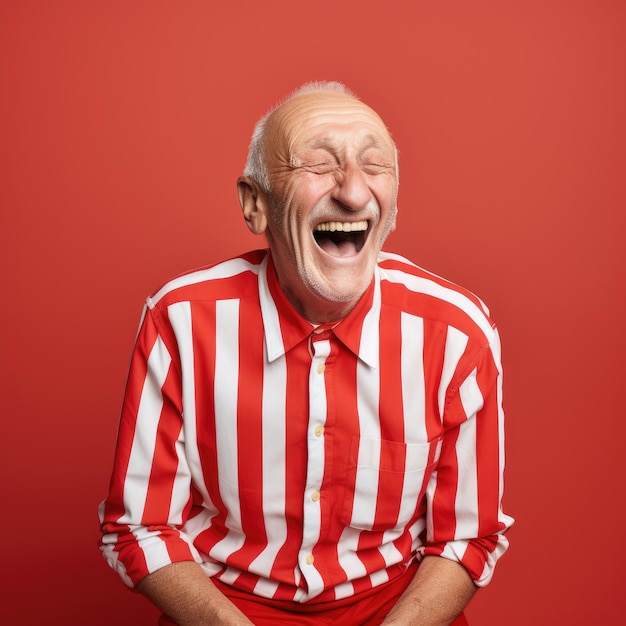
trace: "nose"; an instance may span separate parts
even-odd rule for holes
[[[347,164],[336,174],[336,183],[331,195],[334,200],[345,208],[352,211],[358,211],[363,209],[374,198],[368,184],[367,175],[355,164]]]

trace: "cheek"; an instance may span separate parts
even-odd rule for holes
[[[335,183],[334,178],[332,174],[314,174],[306,171],[298,180],[293,192],[293,197],[299,204],[307,210],[313,207],[323,199],[332,189]]]
[[[389,206],[395,205],[398,189],[398,185],[395,176],[387,174],[383,174],[375,178],[372,184],[372,192],[379,198],[380,202],[386,203]]]

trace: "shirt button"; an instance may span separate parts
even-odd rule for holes
[[[319,501],[321,495],[319,491],[316,491],[312,493],[311,498],[312,501],[315,502]]]
[[[317,372],[318,374],[322,374],[324,372],[325,368],[325,364],[321,363],[322,364],[319,364],[317,368]]]
[[[314,433],[316,437],[320,437],[324,432],[324,427],[321,425],[317,425],[314,430]]]
[[[310,554],[306,556],[305,560],[306,564],[311,565],[313,564],[314,560],[314,556],[311,554]]]

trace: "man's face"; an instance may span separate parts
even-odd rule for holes
[[[351,310],[372,280],[377,256],[387,235],[395,226],[397,190],[398,186],[394,145],[383,123],[374,111],[354,98],[334,93],[300,95],[279,108],[268,121],[266,158],[271,186],[267,211],[267,235],[281,287],[299,312],[312,322],[323,322],[341,318]]]

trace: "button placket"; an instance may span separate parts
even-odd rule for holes
[[[327,374],[326,361],[331,351],[331,346],[328,336],[312,336],[309,345],[312,359],[309,376],[309,406],[307,448],[308,453],[306,481],[303,506],[303,534],[299,560],[303,567],[302,573],[307,581],[309,592],[322,581],[314,565],[313,550],[319,540],[321,527],[321,488],[324,472],[325,453],[324,448],[324,428],[326,421],[327,402],[326,395],[326,382],[325,378]]]

